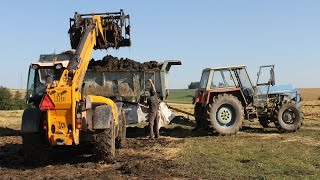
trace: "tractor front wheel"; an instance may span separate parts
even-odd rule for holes
[[[293,132],[297,131],[301,127],[303,118],[300,110],[295,103],[291,102],[285,102],[287,103],[283,103],[282,106],[277,106],[275,110],[274,115],[276,120],[275,123],[277,128],[282,132]]]
[[[214,98],[213,103],[209,105],[208,114],[209,119],[208,120],[210,124],[209,127],[212,131],[213,133],[221,135],[225,135],[236,134],[240,129],[242,125],[242,123],[244,119],[244,111],[241,102],[234,96],[230,94],[222,94]]]

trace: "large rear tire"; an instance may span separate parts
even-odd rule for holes
[[[274,112],[275,120],[275,124],[279,131],[284,132],[295,132],[300,129],[301,126],[303,122],[303,119],[302,114],[300,109],[295,103],[291,102],[286,102],[281,105],[277,106],[276,107]]]
[[[244,119],[244,111],[241,103],[235,96],[228,94],[222,94],[220,95],[214,99],[213,103],[209,105],[209,109],[208,112],[209,118],[208,120],[210,124],[209,127],[212,132],[216,134],[223,135],[227,135],[236,134],[240,129],[242,125],[242,123]]]

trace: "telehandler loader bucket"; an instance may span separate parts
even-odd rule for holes
[[[72,49],[76,49],[78,46],[82,36],[89,24],[97,23],[93,22],[93,16],[97,15],[100,16],[102,30],[104,33],[104,35],[98,34],[97,41],[94,49],[103,49],[114,48],[118,49],[120,47],[131,46],[130,33],[130,19],[129,15],[124,14],[123,10],[120,10],[120,12],[95,13],[89,14],[83,14],[75,13],[74,18],[70,18],[70,28],[68,32],[69,33],[71,45]]]

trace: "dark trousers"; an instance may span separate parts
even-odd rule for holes
[[[149,128],[149,132],[150,138],[159,138],[159,120],[158,111],[153,111],[151,112],[150,112],[148,116]]]

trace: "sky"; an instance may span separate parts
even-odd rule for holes
[[[57,53],[71,49],[68,35],[69,23],[69,18],[73,17],[74,12],[85,13],[118,11],[122,9],[130,15],[132,47],[118,50],[98,51],[94,52],[92,58],[99,59],[108,54],[119,57],[125,57],[143,62],[153,60],[161,61],[168,60],[182,60],[182,66],[175,66],[170,70],[169,88],[186,88],[190,82],[200,80],[202,69],[210,67],[245,65],[254,83],[256,79],[256,74],[260,65],[275,64],[276,84],[291,84],[299,88],[320,88],[320,50],[320,10],[320,0],[270,0],[266,1],[256,0],[200,0],[196,1],[178,0],[163,0],[159,1],[141,0],[94,0],[68,1],[58,0],[54,1],[34,0],[22,1],[12,0],[1,2],[0,15],[2,24],[0,30],[0,57],[2,64],[0,68],[0,86],[12,88],[26,88],[28,70],[30,63],[38,60],[40,54]]]

